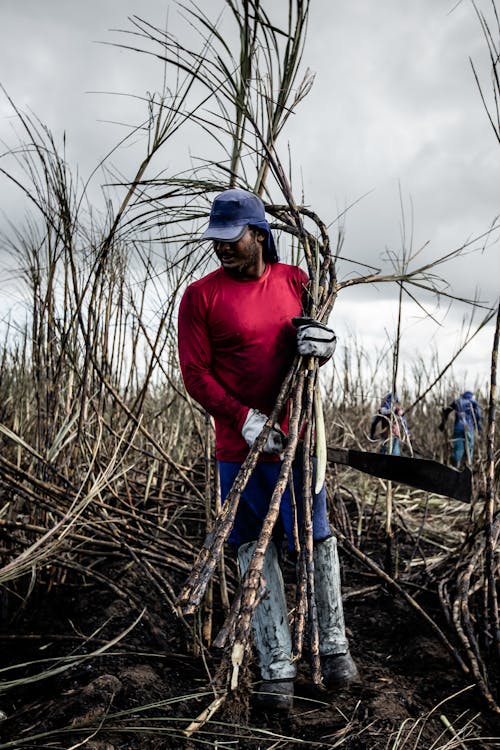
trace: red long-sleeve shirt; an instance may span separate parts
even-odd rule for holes
[[[301,315],[304,289],[308,282],[308,276],[299,267],[278,263],[268,264],[262,276],[255,280],[239,280],[232,277],[221,268],[188,286],[182,298],[179,310],[178,344],[181,369],[187,392],[214,417],[216,432],[216,457],[223,461],[243,461],[248,452],[248,447],[240,432],[250,408],[255,408],[267,415],[272,411],[283,380],[293,360],[296,350],[296,332],[291,318]],[[270,454],[262,454],[262,460],[278,460]],[[283,429],[287,431],[286,416],[282,422]]]

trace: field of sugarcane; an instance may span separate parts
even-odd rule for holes
[[[283,16],[270,17],[256,0],[228,3],[236,46],[230,49],[214,21],[193,6],[185,12],[200,34],[200,46],[194,49],[136,17],[124,45],[133,53],[157,55],[165,66],[164,90],[144,97],[145,120],[131,129],[130,139],[141,137],[145,149],[132,178],[124,180],[104,162],[105,213],[89,205],[89,184],[81,185],[48,128],[10,100],[19,138],[1,178],[22,191],[32,212],[22,225],[11,226],[5,244],[18,272],[26,315],[6,326],[0,350],[0,572],[1,618],[0,748],[87,748],[91,750],[186,748],[350,748],[437,749],[495,747],[500,733],[500,633],[498,607],[499,453],[495,443],[499,317],[497,308],[482,309],[480,322],[465,332],[463,345],[491,321],[491,350],[484,353],[484,387],[475,391],[484,414],[484,431],[474,455],[472,496],[470,504],[330,463],[325,468],[331,522],[340,544],[346,620],[353,653],[362,675],[361,684],[335,694],[321,687],[308,581],[308,536],[299,567],[285,557],[283,564],[299,666],[294,712],[286,719],[255,712],[251,702],[252,684],[259,678],[252,650],[250,623],[260,592],[260,570],[269,535],[263,534],[245,580],[238,581],[235,561],[225,542],[239,496],[266,436],[265,430],[250,453],[222,509],[217,481],[212,420],[186,395],[177,363],[176,308],[187,283],[213,268],[213,257],[195,240],[206,221],[214,194],[228,187],[240,186],[262,195],[284,261],[302,264],[311,278],[309,314],[332,323],[344,289],[355,284],[393,283],[400,294],[394,305],[400,312],[406,295],[453,296],[439,281],[439,264],[459,256],[471,243],[424,264],[403,246],[388,275],[361,270],[341,281],[336,273],[343,243],[342,219],[322,218],[295,193],[278,145],[288,117],[306,97],[313,80],[302,70],[309,3],[291,0]],[[324,450],[322,420],[328,446],[377,451],[368,431],[382,394],[397,390],[411,429],[402,453],[450,464],[451,424],[443,434],[437,429],[443,407],[464,389],[453,375],[453,361],[400,363],[401,329],[397,325],[392,344],[369,358],[356,342],[340,342],[332,367],[296,359],[285,381],[275,411],[291,398],[291,432],[283,463],[283,486],[296,454],[300,429],[305,472],[312,455]],[[182,136],[196,142],[196,132],[212,138],[219,155],[170,174],[163,167]],[[486,18],[479,16],[491,54],[494,90],[498,92],[498,50]],[[498,110],[487,110],[499,141]]]

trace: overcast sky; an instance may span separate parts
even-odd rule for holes
[[[485,41],[470,1],[442,0],[312,0],[308,39],[303,63],[316,74],[313,88],[282,135],[284,148],[290,147],[295,165],[299,167],[306,199],[327,223],[350,204],[357,204],[346,214],[344,255],[385,269],[384,253],[401,248],[402,200],[409,244],[409,226],[413,223],[412,248],[427,246],[422,258],[438,257],[486,231],[500,211],[500,150],[487,120],[472,73],[469,57],[476,63],[489,96],[489,75]],[[59,137],[66,131],[68,160],[85,177],[124,132],[108,121],[130,122],[137,118],[130,99],[97,92],[142,93],[161,87],[161,67],[152,60],[99,42],[124,41],[113,29],[131,29],[126,17],[135,14],[161,27],[167,18],[181,34],[186,32],[173,3],[162,0],[0,0],[0,82],[21,109],[29,108]],[[396,319],[395,290],[384,287],[371,291],[365,287],[341,294],[331,320],[344,344],[354,337],[367,348],[380,349],[393,334]],[[459,339],[460,324],[466,308],[457,304],[441,326],[423,322],[421,309],[409,303],[403,317],[403,355],[407,363],[436,348],[444,363]],[[494,306],[499,294],[500,248],[497,240],[488,250],[476,252],[442,270],[456,294],[470,298],[476,296]],[[464,384],[484,383],[488,379],[493,331],[491,325],[461,357],[455,373]],[[14,145],[12,111],[5,98],[0,98],[0,139]],[[14,217],[20,196],[0,178],[2,208]],[[198,5],[211,14],[224,7],[223,0],[199,0]],[[340,270],[344,277],[352,272],[352,265],[342,264]],[[479,5],[489,12],[489,0]]]

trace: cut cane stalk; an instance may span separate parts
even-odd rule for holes
[[[245,650],[244,644],[240,641],[236,641],[233,646],[231,654],[232,671],[230,687],[231,691],[234,691],[238,685],[239,671],[242,664]]]
[[[189,737],[203,727],[204,724],[208,722],[211,718],[224,702],[226,698],[226,693],[217,697],[216,697],[208,707],[202,711],[196,719],[190,723],[188,727],[182,733],[187,737]]]

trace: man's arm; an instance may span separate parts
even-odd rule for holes
[[[376,430],[377,426],[379,423],[383,418],[381,414],[377,413],[374,417],[371,424],[370,429],[370,439],[374,440],[375,438]]]
[[[250,409],[229,393],[215,378],[211,369],[211,344],[207,328],[204,310],[195,290],[188,287],[180,303],[178,323],[178,345],[180,366],[187,392],[212,416],[226,421],[235,425],[240,432]]]
[[[206,322],[206,311],[202,302],[192,289],[188,288],[181,301],[179,310],[178,337],[179,358],[185,386],[188,393],[214,417],[233,425],[242,435],[247,444],[251,447],[264,427],[268,417],[257,410],[244,405],[227,391],[213,375],[211,367],[212,355],[210,338]],[[262,450],[267,453],[281,454],[285,448],[286,438],[279,425],[275,425],[270,431]]]
[[[446,421],[447,421],[449,415],[455,408],[455,402],[452,403],[452,404],[447,407],[443,408],[442,411],[441,421],[437,428],[441,431],[444,431]]]

